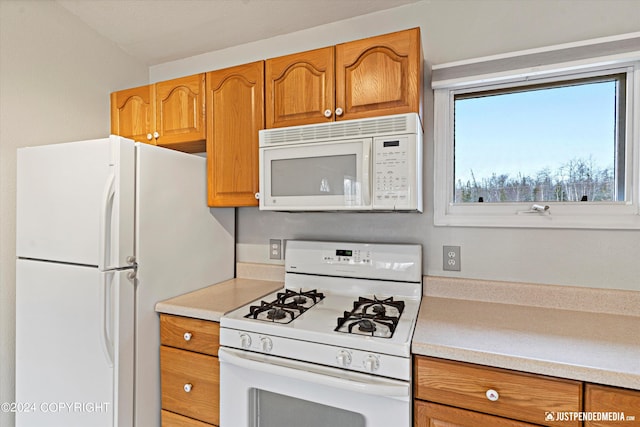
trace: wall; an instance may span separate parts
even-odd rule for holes
[[[148,67],[123,53],[114,44],[98,35],[53,1],[24,1],[0,0],[0,402],[14,402],[15,259],[15,169],[16,147],[101,137],[109,134],[109,93],[122,88],[145,84],[148,80]],[[0,415],[0,427],[11,427],[14,423],[12,414],[2,411]]]
[[[268,238],[307,238],[422,243],[424,250],[424,274],[499,280],[639,290],[640,264],[635,261],[640,250],[640,231],[514,229],[488,229],[433,226],[432,200],[433,170],[432,95],[426,79],[425,194],[426,208],[424,214],[283,213],[261,212],[256,208],[238,208],[237,257],[239,261],[268,262]],[[449,0],[445,1],[426,1],[236,47],[155,66],[150,69],[150,80],[156,81],[315,48],[416,26],[421,26],[426,68],[434,64],[594,38],[640,31],[640,2],[633,0],[542,0],[534,1],[486,0],[480,1]],[[442,245],[461,245],[462,272],[442,272]]]

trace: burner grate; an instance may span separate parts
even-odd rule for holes
[[[304,291],[294,291],[286,288],[283,292],[278,292],[274,301],[261,301],[259,305],[253,305],[249,307],[249,313],[243,317],[250,318],[277,323],[289,323],[320,301],[324,298],[324,294],[316,290]]]
[[[334,331],[339,332],[371,336],[385,338],[391,338],[396,328],[404,308],[404,301],[396,301],[391,297],[383,299],[379,299],[375,297],[372,299],[361,297],[353,303],[353,310],[350,312],[345,311],[344,316],[337,319],[337,326]]]

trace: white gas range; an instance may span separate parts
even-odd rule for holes
[[[286,425],[372,427],[411,424],[411,369],[410,346],[422,292],[421,247],[417,245],[372,244],[306,241],[288,241],[286,251],[284,289],[242,307],[222,317],[221,322],[219,359],[221,363],[221,427],[271,427]],[[310,412],[316,415],[298,424]]]

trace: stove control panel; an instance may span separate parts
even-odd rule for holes
[[[320,365],[352,371],[383,376],[408,381],[411,376],[411,359],[407,357],[395,356],[370,352],[351,348],[347,348],[266,334],[224,328],[220,328],[220,344],[224,347],[229,347],[266,355],[283,357]]]
[[[388,244],[289,240],[286,245],[285,266],[285,282],[291,279],[289,273],[320,275],[326,277],[343,277],[361,279],[372,279],[418,283],[422,282],[422,249],[420,245],[404,244]]]
[[[372,265],[372,260],[371,251],[367,250],[353,249],[335,249],[337,250],[325,251],[322,252],[322,262],[326,264],[360,265]]]

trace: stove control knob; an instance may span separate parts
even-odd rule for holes
[[[268,337],[262,337],[261,340],[261,346],[263,351],[268,353],[269,352],[272,350],[273,346],[272,340]]]
[[[370,354],[364,359],[363,364],[363,366],[366,371],[370,372],[374,372],[379,369],[380,364],[379,359],[374,355]]]
[[[340,350],[337,355],[336,358],[336,362],[338,366],[343,367],[347,367],[351,364],[352,360],[351,354],[348,351],[344,350]]]
[[[251,337],[247,334],[243,333],[241,334],[240,335],[240,343],[241,347],[246,349],[250,347],[251,345]]]

